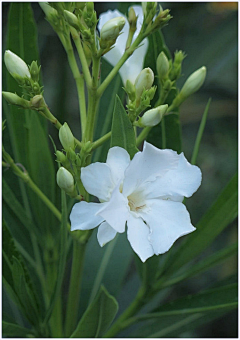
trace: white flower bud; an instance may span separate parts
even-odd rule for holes
[[[62,189],[67,193],[70,194],[74,192],[75,190],[74,184],[74,180],[72,174],[67,170],[63,167],[60,167],[57,172],[57,182],[58,186]]]
[[[109,47],[114,44],[116,40],[124,26],[126,21],[124,17],[120,16],[121,17],[116,17],[106,22],[103,26],[100,33],[100,47],[102,48],[106,48],[106,46],[110,46]]]
[[[179,94],[181,97],[186,98],[197,91],[202,85],[204,82],[206,75],[206,67],[204,66],[202,67],[190,75],[183,86]]]
[[[136,97],[139,98],[140,98],[144,90],[148,90],[151,88],[154,81],[154,75],[153,71],[149,68],[144,68],[137,77],[135,81]]]
[[[30,102],[20,97],[16,94],[9,92],[2,92],[3,97],[7,100],[7,102],[13,105],[16,105],[26,109],[29,109],[30,107]]]
[[[67,123],[65,122],[61,128],[59,130],[59,138],[62,145],[65,150],[68,151],[69,149],[70,148],[74,150],[75,148],[75,146],[74,137]]]
[[[168,59],[165,54],[164,52],[161,52],[158,57],[157,60],[157,72],[160,79],[164,79],[168,74],[169,70],[169,63]]]
[[[26,77],[31,78],[30,72],[28,67],[26,63],[19,57],[15,54],[9,50],[6,50],[4,56],[4,61],[9,73],[14,77],[15,75],[19,77],[25,78]]]
[[[140,125],[145,126],[154,126],[160,123],[161,120],[163,116],[166,112],[168,108],[168,106],[166,103],[165,105],[161,105],[155,108],[149,110],[144,113],[144,114],[139,120]]]

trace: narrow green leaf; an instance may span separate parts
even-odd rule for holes
[[[25,337],[23,338],[29,337],[33,337],[33,334],[31,330],[27,328],[20,326],[16,324],[4,321],[2,323],[2,331],[3,337],[10,337],[14,338],[19,337]]]
[[[227,185],[214,203],[201,219],[197,225],[197,230],[190,234],[174,254],[174,257],[169,257],[169,262],[166,266],[166,276],[175,272],[185,264],[192,260],[211,244],[216,237],[237,217],[238,211],[238,184],[237,173]]]
[[[68,218],[66,200],[66,196],[65,192],[61,189],[62,218],[61,220],[60,237],[59,254],[58,271],[56,283],[51,301],[47,311],[46,310],[46,315],[44,320],[44,324],[46,324],[51,316],[52,310],[53,312],[54,305],[57,299],[61,293],[62,284],[64,273],[66,263],[67,251],[68,244],[67,240],[68,230],[67,224],[68,222]]]
[[[237,283],[225,286],[207,290],[195,295],[189,295],[161,306],[161,307],[155,309],[152,313],[135,317],[135,321],[148,320],[156,320],[151,323],[151,327],[140,328],[134,336],[140,335],[144,337],[152,337],[156,338],[165,336],[188,324],[188,323],[196,320],[201,316],[214,314],[219,312],[227,312],[237,307],[237,302],[238,294]]]
[[[198,155],[200,145],[202,137],[206,123],[209,109],[211,101],[211,98],[210,98],[205,108],[202,118],[198,132],[195,143],[191,160],[191,164],[196,164],[196,160]]]
[[[79,338],[79,337],[83,338],[87,337],[90,338],[94,338],[101,337],[105,332],[108,328],[112,322],[118,310],[118,304],[114,297],[109,294],[106,289],[102,286],[98,294],[94,300],[90,305],[82,317],[76,329],[71,336],[71,338]]]
[[[39,230],[28,216],[20,203],[16,198],[15,195],[4,179],[3,178],[2,185],[3,199],[11,211],[13,215],[15,215],[17,218],[21,223],[25,229],[25,233],[27,231],[31,234],[33,232],[40,242],[41,240],[41,234]],[[20,229],[18,224],[16,227],[12,224],[10,224],[11,231],[14,237],[18,238],[15,236],[20,233]],[[23,230],[21,230],[21,233],[23,233]],[[18,241],[21,243],[19,240]]]
[[[12,277],[13,275],[14,288],[23,308],[25,312],[25,314],[29,321],[34,325],[38,324],[39,318],[39,314],[36,300],[31,287],[30,280],[30,279],[26,274],[22,265],[17,258],[13,257]]]
[[[117,237],[104,247],[100,247],[97,238],[97,230],[94,230],[93,234],[88,242],[85,256],[85,260],[83,274],[82,291],[80,299],[81,302],[80,307],[80,311],[83,313],[87,307],[90,301],[94,298],[100,287],[103,284],[110,294],[116,297],[120,292],[125,278],[126,278],[133,254],[132,249],[130,246],[125,233],[117,235]]]
[[[116,97],[114,110],[113,117],[112,128],[111,147],[116,146],[118,146],[124,148],[129,154],[132,159],[133,157],[138,150],[136,146],[136,140],[134,131],[133,127],[125,110],[119,97],[117,95]]]
[[[162,286],[162,287],[166,287],[172,285],[189,278],[197,275],[219,264],[235,254],[237,254],[238,246],[237,242],[236,244],[231,245],[220,250],[212,255],[211,255],[197,263],[196,263],[188,269],[184,270],[183,274],[178,275],[172,279],[166,281]]]
[[[55,204],[55,192],[56,188],[55,171],[52,156],[50,152],[48,136],[43,128],[40,123],[36,112],[31,112],[28,118],[29,129],[28,138],[28,148],[29,166],[28,171],[33,181],[50,200]],[[28,192],[31,199],[32,204],[32,208],[36,217],[36,222],[40,231],[42,229],[45,227],[48,231],[52,225],[56,224],[56,219],[39,197],[29,189]]]

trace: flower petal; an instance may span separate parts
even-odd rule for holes
[[[190,164],[185,158],[183,153],[179,154],[179,159],[178,166],[174,169],[169,171],[162,177],[157,178],[153,183],[149,183],[148,190],[149,191],[148,198],[155,198],[160,196],[169,195],[176,196],[174,195],[181,196],[190,197],[199,187],[201,183],[202,176],[201,171],[198,167]]]
[[[140,218],[135,217],[130,214],[127,223],[128,228],[127,232],[127,236],[132,248],[137,254],[143,262],[154,254],[153,248],[149,241],[150,230],[148,226],[144,223],[142,219]]]
[[[100,216],[114,229],[119,233],[123,233],[125,230],[125,225],[129,214],[129,210],[128,201],[121,193],[119,189],[119,185],[117,185],[113,191],[112,194],[111,198],[109,202],[104,203],[104,207],[100,209],[97,213]]]
[[[102,222],[103,222],[103,218],[100,216],[96,216],[95,214],[104,203],[90,203],[82,201],[83,202],[76,203],[73,207],[70,215],[71,227],[71,231],[78,230],[88,230],[92,229],[96,227]]]
[[[88,193],[89,193],[99,198],[100,200],[107,201],[109,200],[111,193],[114,187],[114,183],[113,182],[110,168],[107,164],[103,163],[96,162],[91,164],[86,167],[81,169],[81,179],[84,186]]]
[[[98,229],[97,238],[100,245],[102,247],[107,243],[113,239],[114,239],[117,233],[116,230],[111,227],[107,222],[103,222],[99,227]]]
[[[144,144],[143,151],[136,154],[135,155],[125,173],[125,177],[123,187],[123,193],[126,197],[134,191],[138,187],[142,184],[146,182],[152,181],[156,179],[156,177],[161,177],[165,175],[168,171],[173,169],[177,167],[179,157],[176,151],[170,150],[161,150],[146,142]]]
[[[130,157],[127,151],[124,149],[120,147],[112,147],[109,151],[107,156],[107,160],[106,163],[107,163],[111,170],[113,181],[115,185],[121,180],[123,180],[124,174],[125,169],[126,169],[130,162]]]
[[[189,214],[186,208],[182,203],[170,201],[166,201],[158,199],[147,200],[147,203],[151,209],[150,208],[150,213],[141,212],[140,214],[146,222],[149,227],[151,232],[149,238],[149,240],[154,250],[155,255],[162,254],[168,251],[173,244],[178,238],[191,232],[195,230],[191,223]]]

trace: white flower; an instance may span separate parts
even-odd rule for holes
[[[98,197],[101,203],[92,203],[82,202],[75,204],[70,215],[71,225],[71,230],[83,230],[92,229],[99,225],[97,238],[101,246],[113,239],[118,232],[123,233],[127,223],[127,237],[133,249],[144,262],[154,254],[158,255],[166,252],[178,238],[195,230],[191,223],[189,214],[182,202],[184,197],[189,197],[199,188],[201,181],[201,172],[199,168],[190,164],[181,152],[180,156],[173,150],[160,150],[145,141],[142,153],[138,152],[131,161],[127,152],[119,147],[114,147],[109,150],[106,163],[94,163],[82,169],[81,179],[86,189],[89,193]]]
[[[129,30],[129,24],[127,18],[121,13],[117,10],[112,11],[110,10],[99,15],[99,20],[98,27],[100,31],[105,23],[113,18],[122,16],[126,19],[126,23],[124,27],[116,41],[115,47],[103,56],[112,66],[115,66],[122,56],[124,54]],[[148,48],[148,40],[144,39],[141,44],[128,59],[120,69],[119,71],[124,84],[125,85],[128,79],[133,83],[143,68],[144,59]],[[138,17],[137,22],[137,28],[135,34],[134,32],[133,41],[134,41],[139,33],[143,22],[143,12],[141,6],[132,6],[135,12]]]

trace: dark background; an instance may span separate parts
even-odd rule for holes
[[[190,159],[201,118],[208,99],[212,98],[209,114],[199,153],[198,162],[203,174],[203,180],[201,188],[187,204],[188,208],[191,213],[193,225],[197,222],[237,170],[237,136],[238,132],[237,105],[237,63],[238,59],[237,34],[237,3],[172,2],[162,2],[163,9],[170,8],[173,18],[163,30],[166,43],[172,54],[177,50],[184,50],[187,56],[183,63],[183,77],[179,79],[178,84],[180,88],[186,77],[204,64],[207,68],[207,76],[203,87],[183,104],[180,109],[183,138],[183,150],[187,158]],[[38,29],[38,38],[44,88],[44,96],[51,110],[61,122],[67,120],[75,136],[80,138],[78,104],[75,86],[63,47],[51,27],[45,19],[44,14],[37,3],[31,3]],[[225,317],[195,331],[182,334],[181,337],[210,337],[218,338],[237,337],[237,316],[235,311]],[[190,291],[194,292],[214,280],[222,279],[236,272],[237,258],[231,258],[219,267],[207,272],[196,280],[193,279],[180,285],[176,290],[176,294],[181,294],[187,284]],[[217,239],[212,246],[211,251],[217,250],[237,240],[237,222],[233,222]],[[94,6],[98,14],[118,6],[122,13],[127,13],[128,3],[99,2]],[[2,2],[3,50],[5,41],[7,18],[9,6],[9,2]],[[50,127],[50,134],[57,140],[57,131]]]

